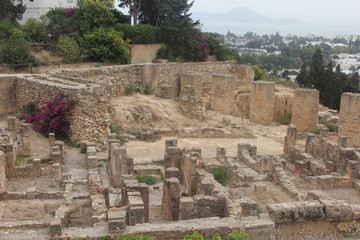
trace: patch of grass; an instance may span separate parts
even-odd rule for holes
[[[151,83],[147,82],[146,82],[144,86],[144,94],[146,95],[150,95],[154,94],[155,91],[154,90]]]
[[[338,132],[338,127],[335,125],[327,121],[323,120],[322,120],[318,122],[320,123],[319,124],[325,125],[329,130],[329,132]]]
[[[144,175],[146,176],[137,176],[135,177],[138,181],[142,183],[146,183],[148,185],[153,185],[160,181],[160,179],[154,176],[148,175]]]
[[[86,149],[85,148],[81,148],[79,152],[81,154],[86,154]]]
[[[14,164],[16,166],[26,165],[27,161],[27,159],[31,157],[31,155],[27,155],[17,154],[16,157]]]
[[[322,128],[318,127],[311,131],[313,134],[319,135],[320,133],[321,129]]]
[[[97,63],[93,65],[95,66],[93,67],[99,67],[103,66],[99,63]]]
[[[129,83],[125,91],[125,92],[129,94],[133,93],[137,93],[140,92],[140,88],[139,87],[135,85],[130,83],[130,85]]]
[[[116,125],[115,126],[112,122],[109,127],[109,128],[111,132],[111,133],[115,133],[116,135],[116,139],[118,139],[119,140],[121,145],[123,145],[126,141],[124,137],[122,136],[120,132],[122,131],[122,129]]]
[[[291,124],[292,114],[293,113],[287,113],[286,116],[284,116],[279,112],[277,112],[276,115],[276,121],[283,125],[289,125]]]
[[[242,231],[234,230],[229,234],[227,235],[226,240],[250,240],[250,239],[249,235],[246,232]]]
[[[228,178],[226,170],[224,166],[219,166],[212,169],[212,173],[214,177],[215,180],[219,183],[224,186],[227,186]]]
[[[135,129],[136,130],[131,130],[128,132],[129,134],[134,136],[139,139],[140,138],[140,134],[141,132],[140,131]]]

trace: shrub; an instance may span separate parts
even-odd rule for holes
[[[221,236],[220,235],[216,233],[216,235],[215,233],[212,237],[212,240],[222,240]]]
[[[287,113],[286,116],[284,116],[279,112],[277,112],[276,115],[276,121],[283,125],[289,125],[291,122],[292,117],[292,113]]]
[[[205,234],[200,234],[199,232],[195,231],[190,231],[189,233],[185,234],[182,238],[182,239],[191,240],[206,240],[206,238]]]
[[[33,124],[33,130],[46,134],[50,133],[54,133],[59,135],[68,136],[70,135],[70,124],[67,118],[69,113],[70,109],[74,102],[63,95],[63,94],[59,93],[59,94],[51,96],[51,99],[43,101],[42,105],[35,107],[40,111],[32,117],[28,114],[22,114],[22,117],[28,122]]]
[[[41,42],[45,40],[46,38],[45,26],[44,23],[41,22],[36,20],[37,19],[29,18],[23,27],[23,30],[26,36],[26,39],[33,42]]]
[[[58,40],[56,48],[58,54],[62,57],[65,62],[75,62],[79,60],[80,58],[81,53],[81,49],[75,40],[71,38],[66,35],[61,35]]]
[[[137,86],[133,84],[129,84],[126,89],[125,92],[129,94],[132,93],[136,93],[140,92],[140,88]]]
[[[7,64],[14,65],[14,68],[19,68],[28,66],[30,63],[36,65],[34,64],[38,64],[35,58],[30,54],[31,50],[30,44],[28,43],[24,37],[22,32],[15,32],[10,38],[1,45],[0,52],[0,57],[2,62]]]
[[[226,186],[227,184],[228,179],[226,170],[224,166],[219,166],[214,168],[213,167],[212,173],[216,181],[220,183],[221,185]]]
[[[336,132],[338,131],[338,127],[335,125],[327,121],[324,120],[320,120],[322,121],[319,121],[319,123],[325,125],[329,130],[329,132]]]
[[[14,30],[18,30],[18,26],[10,21],[8,20],[3,20],[1,21],[0,22],[0,40],[5,39],[7,39],[13,34]]]
[[[124,40],[121,32],[117,32],[116,30],[112,28],[108,29],[103,27],[100,27],[90,32],[84,36],[83,43],[86,53],[88,59],[91,60],[105,62],[110,62],[129,63],[130,49],[129,42]]]
[[[248,234],[246,232],[242,231],[235,230],[231,232],[231,233],[227,235],[226,240],[250,240],[250,238]]]
[[[159,43],[159,28],[151,25],[145,24],[140,24],[132,26],[133,25],[127,24],[115,24],[115,29],[124,33],[124,39],[126,39],[135,44],[146,44]]]
[[[149,175],[144,175],[146,176],[136,176],[136,178],[139,182],[149,184],[147,185],[152,185],[156,184],[159,180],[157,177]]]

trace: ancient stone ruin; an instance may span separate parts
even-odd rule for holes
[[[344,93],[338,118],[336,112],[319,107],[319,94],[316,90],[302,89],[285,89],[270,82],[253,81],[254,73],[249,67],[229,62],[210,62],[206,63],[157,63],[73,70],[59,70],[43,75],[1,79],[3,87],[15,93],[5,95],[0,105],[1,113],[16,112],[28,102],[38,102],[60,90],[76,101],[70,116],[72,132],[71,140],[79,144],[76,148],[58,140],[53,132],[46,138],[33,131],[30,124],[23,122],[12,115],[7,115],[0,123],[0,239],[22,239],[32,234],[38,239],[45,239],[53,236],[90,237],[131,233],[142,233],[155,238],[165,234],[172,236],[194,229],[209,236],[218,233],[223,236],[235,229],[245,230],[253,240],[307,239],[345,234],[357,234],[360,230],[360,181],[359,177],[360,137],[359,94]],[[170,128],[154,126],[154,119],[161,118],[146,107],[132,109],[126,117],[140,126],[138,136],[126,136],[129,142],[124,144],[116,133],[110,133],[109,126],[116,123],[109,108],[117,108],[111,103],[118,97],[130,94],[125,91],[129,85],[136,85],[142,94],[150,89],[158,96],[150,97],[176,106],[179,114],[189,121],[186,126],[196,123],[195,127],[181,127],[174,119]],[[326,119],[338,125],[339,133],[330,133],[328,128],[318,124],[319,119]],[[274,122],[292,113],[291,124],[285,128]],[[228,181],[223,185],[217,181],[216,170],[222,170]],[[140,177],[151,176],[158,180],[154,184],[146,183]],[[318,135],[311,133],[315,128],[319,131]],[[133,94],[134,102],[140,95]],[[273,127],[282,132],[273,132]]]

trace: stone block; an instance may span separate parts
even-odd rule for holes
[[[179,176],[179,169],[175,167],[169,167],[171,168],[166,168],[165,175],[165,179],[174,178],[172,177],[178,178]]]
[[[180,200],[180,211],[193,211],[194,209],[194,201],[192,197],[182,197]]]
[[[354,212],[350,204],[344,201],[338,200],[327,200],[322,199],[318,200],[324,205],[324,209],[326,217],[326,221],[327,220],[331,222],[343,222],[350,221],[352,220],[354,216]]]
[[[57,219],[53,220],[50,224],[50,236],[61,236],[62,234],[61,224],[61,220],[60,219]]]
[[[265,184],[259,183],[254,183],[254,191],[257,193],[261,193],[266,192],[267,186]]]
[[[36,187],[31,187],[27,189],[26,194],[27,199],[35,199],[36,195]]]
[[[335,181],[333,176],[331,175],[321,175],[323,176],[318,176],[317,179],[317,184],[318,188],[323,189],[329,189],[334,188]]]

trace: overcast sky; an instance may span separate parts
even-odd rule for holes
[[[296,18],[305,22],[324,23],[332,23],[358,25],[360,28],[360,0],[337,0],[339,1],[331,0],[195,0],[191,12],[211,12],[215,13],[224,12],[228,12],[237,7],[246,7],[259,14],[267,17],[278,18]]]

